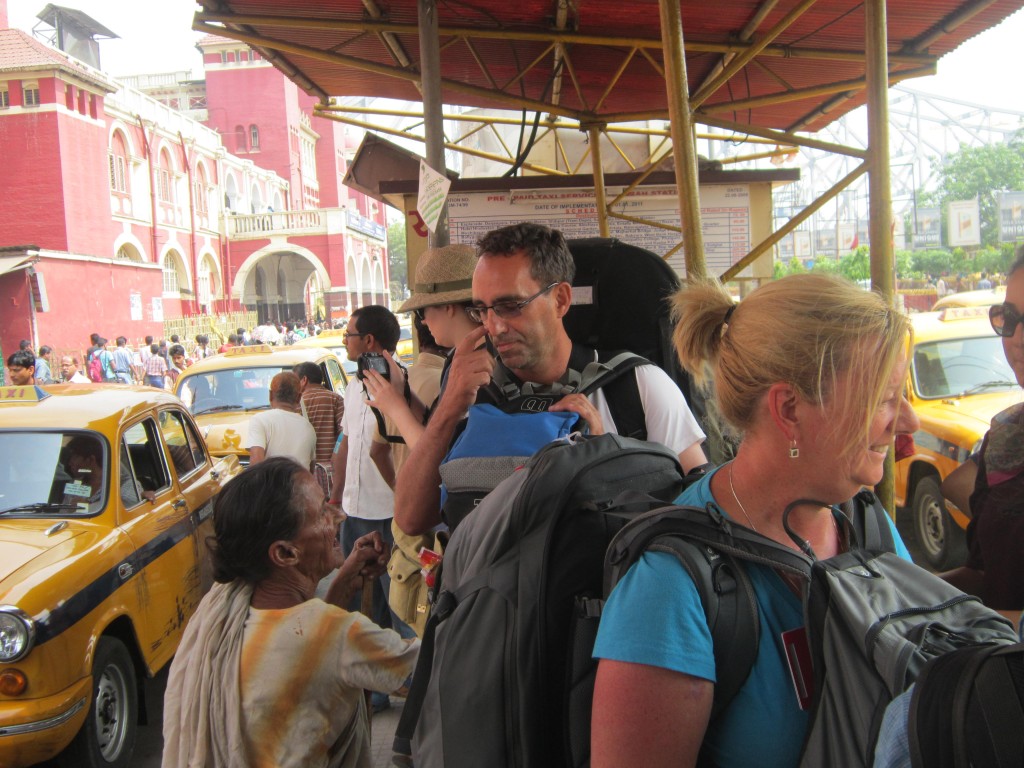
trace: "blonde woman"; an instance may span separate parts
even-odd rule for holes
[[[918,421],[902,397],[910,322],[878,296],[841,279],[816,275],[799,275],[768,283],[737,305],[717,282],[688,285],[675,296],[676,326],[674,341],[683,366],[697,378],[711,364],[720,412],[742,437],[736,458],[686,490],[678,502],[693,505],[715,504],[730,519],[787,546],[796,548],[783,526],[783,510],[797,499],[820,499],[826,506],[796,505],[788,523],[824,559],[844,548],[833,506],[850,499],[861,487],[878,484],[895,435],[915,431]],[[751,675],[722,715],[709,725],[716,671],[710,633],[693,580],[673,556],[649,552],[633,567],[612,594],[603,617],[594,656],[601,658],[594,695],[592,765],[693,766],[701,750],[719,767],[796,765],[809,719],[797,702],[780,635],[804,625],[799,589],[770,568],[750,564],[745,567],[755,587],[761,625],[760,647]],[[899,555],[910,557],[894,530]]]

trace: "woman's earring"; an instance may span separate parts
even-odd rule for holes
[[[791,459],[795,459],[799,457],[800,453],[795,441],[794,439],[791,443],[789,450],[789,456]]]

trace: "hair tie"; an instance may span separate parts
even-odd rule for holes
[[[730,321],[732,315],[735,310],[737,305],[734,303],[728,308],[723,320],[723,325],[728,325]]]

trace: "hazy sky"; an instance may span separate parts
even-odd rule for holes
[[[191,30],[192,16],[198,6],[186,0],[60,0],[60,4],[81,9],[122,38],[101,42],[101,58],[103,69],[114,75],[165,72],[192,69],[197,76],[201,71],[201,60],[193,44],[201,35]],[[1013,51],[1019,50],[1024,39],[1024,9],[1000,25],[967,42],[939,62],[939,75],[907,81],[905,85],[916,90],[978,104],[1024,112],[1024,88],[1015,87]],[[11,26],[28,31],[37,23],[35,16],[46,4],[45,0],[7,0]]]

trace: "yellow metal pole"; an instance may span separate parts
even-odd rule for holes
[[[705,277],[706,273],[699,201],[699,182],[692,116],[688,100],[688,83],[685,62],[680,0],[659,0],[663,51],[666,65],[665,76],[674,151],[673,155],[683,232],[683,243],[687,277],[696,279]]]
[[[870,256],[872,287],[883,294],[888,302],[893,303],[895,294],[894,253],[891,233],[892,227],[891,177],[889,161],[888,60],[887,55],[886,0],[865,0],[865,34],[867,58],[866,70],[868,126],[868,153],[870,208]],[[891,449],[886,458],[882,480],[876,488],[876,492],[886,509],[893,510],[894,496],[894,457]]]
[[[601,133],[601,125],[592,125],[587,128],[589,138],[598,221],[599,233],[602,238],[610,237],[605,185],[600,145]]]

